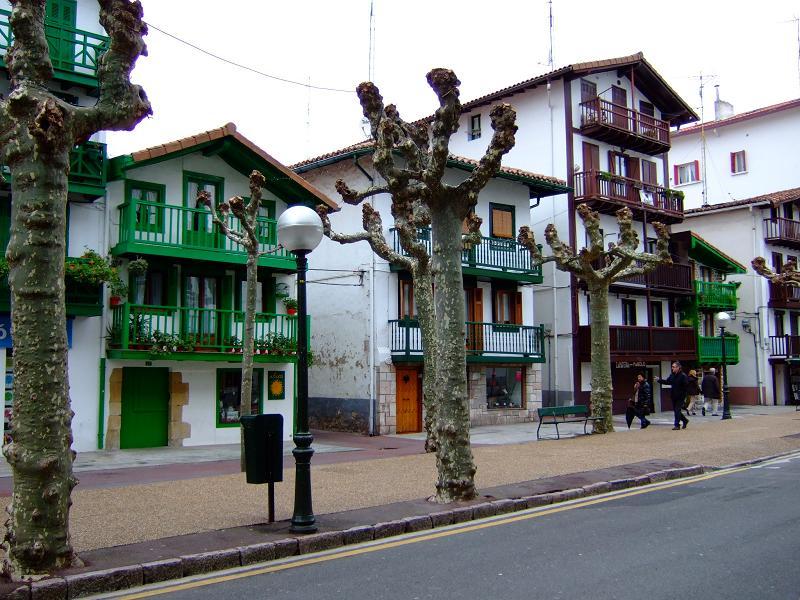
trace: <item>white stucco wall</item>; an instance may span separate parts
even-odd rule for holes
[[[794,141],[800,136],[800,106],[722,126],[712,121],[704,129],[706,144],[706,180],[708,204],[715,204],[749,198],[777,191],[798,187],[797,174],[800,170],[800,155],[796,150]],[[702,161],[701,135],[699,131],[691,134],[673,135],[669,159],[672,171],[672,166],[695,161]],[[702,205],[702,183],[698,182],[676,186],[671,171],[670,186],[685,192],[685,208],[696,208]],[[730,153],[745,150],[747,172],[733,175],[730,168]]]

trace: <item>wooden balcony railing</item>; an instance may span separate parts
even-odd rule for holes
[[[732,283],[700,281],[699,279],[694,282],[698,308],[704,309],[733,310],[737,307],[736,285]]]
[[[670,147],[669,123],[659,119],[597,97],[581,104],[581,131],[590,137],[653,155],[667,151]]]
[[[140,305],[126,303],[113,308],[110,328],[107,332],[109,354],[132,351],[139,352],[152,358],[160,358],[172,360],[221,360],[236,361],[241,360],[242,342],[244,335],[244,311],[191,307]],[[257,313],[255,320],[255,360],[262,362],[285,361],[296,355],[297,317],[281,314]],[[226,356],[222,357],[209,356],[214,353]]]
[[[504,356],[525,360],[529,362],[544,362],[544,333],[543,326],[532,326],[471,322],[466,322],[465,343],[468,359],[474,360],[478,357],[495,356],[499,357]],[[418,323],[415,319],[389,320],[391,353],[396,356],[400,355],[421,357],[423,352],[421,331]]]
[[[722,344],[722,338],[717,336],[698,336],[698,360],[702,363],[707,364],[722,363],[723,359]],[[739,361],[739,340],[738,336],[725,336],[725,364],[737,364]]]
[[[659,265],[652,271],[643,275],[635,275],[619,281],[616,285],[639,285],[664,291],[690,293],[694,291],[691,266],[677,263]]]
[[[609,337],[611,356],[612,360],[624,359],[657,360],[689,360],[696,357],[697,350],[695,330],[690,327],[650,327],[628,326],[610,326],[609,331]],[[591,332],[589,326],[579,326],[579,353],[582,361],[590,361],[591,353]]]
[[[542,270],[540,265],[532,265],[529,251],[513,239],[505,239],[486,237],[482,237],[482,242],[462,251],[462,266],[466,269],[480,269],[490,271],[494,270],[522,275],[535,282],[541,282]],[[405,256],[407,254],[402,248],[397,230],[391,229],[393,250]],[[424,243],[429,253],[432,247],[430,229],[420,229],[419,234],[420,241]]]
[[[213,222],[210,212],[204,208],[191,208],[170,204],[135,200],[122,204],[119,208],[119,241],[113,249],[114,254],[136,253],[186,257],[196,259],[243,263],[246,259],[246,252],[243,247],[227,238]],[[293,270],[295,263],[294,256],[282,249],[277,249],[276,220],[259,217],[256,224],[260,252],[269,253],[259,259],[259,265],[282,266]],[[229,215],[227,224],[233,231],[241,231],[241,225],[233,215]]]
[[[100,55],[109,47],[109,37],[63,25],[46,19],[45,24],[45,34],[49,48],[51,61],[56,79],[93,88],[97,88],[97,72]],[[0,59],[2,66],[6,67],[5,58],[6,52],[13,42],[13,37],[9,22],[10,11],[0,10]]]
[[[763,223],[764,227],[764,239],[768,243],[785,246],[796,249],[800,249],[800,221],[796,220],[776,217],[772,218],[764,219]]]
[[[781,358],[800,357],[800,336],[796,335],[784,335],[780,336],[769,336],[770,352],[770,357]]]
[[[575,202],[586,202],[600,212],[612,214],[624,206],[631,209],[635,217],[641,219],[642,212],[652,215],[648,220],[658,220],[669,223],[677,222],[683,220],[683,199],[678,195],[663,187],[600,171],[587,171],[574,174]]]
[[[800,309],[800,287],[769,282],[769,299],[768,306],[771,308],[787,308]]]

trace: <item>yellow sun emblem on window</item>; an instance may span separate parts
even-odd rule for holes
[[[270,392],[273,397],[282,397],[284,390],[284,386],[282,381],[276,379],[271,382],[270,387]]]

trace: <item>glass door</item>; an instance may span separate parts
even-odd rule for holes
[[[219,321],[217,311],[219,304],[219,287],[217,278],[191,275],[185,278],[183,300],[184,312],[183,333],[188,345],[192,345],[195,350],[206,349],[215,349],[220,338],[218,334]]]

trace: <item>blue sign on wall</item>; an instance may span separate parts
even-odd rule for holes
[[[13,342],[11,332],[11,318],[9,314],[0,315],[0,348],[13,348]],[[73,318],[67,318],[66,324],[66,328],[68,348],[72,348],[72,332]]]

